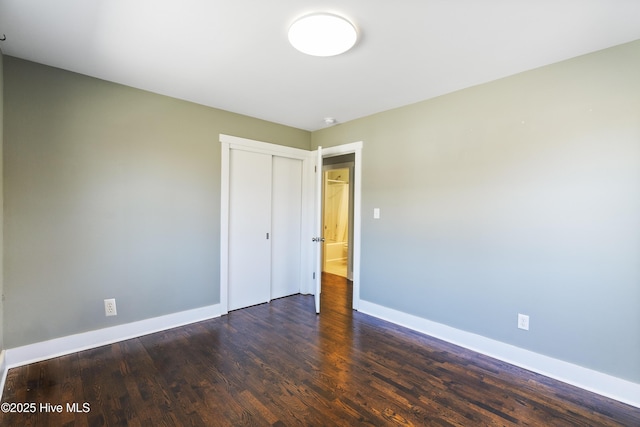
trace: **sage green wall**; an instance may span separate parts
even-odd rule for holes
[[[430,100],[318,131],[312,134],[312,148],[363,140],[361,299],[418,316],[635,382],[640,381],[640,41],[623,45]],[[530,331],[516,329],[517,312],[530,315]],[[379,221],[371,218],[375,207],[382,209]]]
[[[219,303],[220,132],[309,150],[311,133],[150,93],[10,57],[4,57],[5,98],[5,296],[5,343],[7,348]],[[118,316],[105,318],[103,304],[104,298],[116,298]]]

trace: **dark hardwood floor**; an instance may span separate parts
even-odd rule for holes
[[[640,410],[515,367],[351,310],[350,285],[345,279],[327,274],[324,283],[322,315],[315,316],[313,297],[297,295],[232,312],[227,316],[9,370],[2,402],[37,404],[35,413],[0,413],[1,426],[163,426],[217,426],[262,425],[285,426],[425,425],[444,426],[524,425],[541,426],[640,426]],[[63,405],[62,413],[46,412],[40,404]],[[66,406],[74,403],[79,412],[70,412]]]

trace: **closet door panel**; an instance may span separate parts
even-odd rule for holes
[[[239,150],[230,150],[229,166],[230,170],[229,207],[229,244],[228,257],[229,263],[228,309],[233,310],[270,301],[271,255],[271,240],[267,238],[267,233],[271,234],[271,203],[272,159],[271,155]]]
[[[272,299],[300,293],[301,267],[301,255],[302,183],[302,160],[273,156],[272,204],[272,252],[271,295]]]

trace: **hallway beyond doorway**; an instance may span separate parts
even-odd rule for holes
[[[352,230],[353,224],[353,190],[352,181],[354,161],[352,155],[326,159],[323,168],[322,201],[322,232],[324,240],[322,251],[322,271],[348,278],[351,278],[350,271],[350,260],[352,253],[351,245],[353,236]]]
[[[346,279],[347,273],[347,259],[340,259],[338,260],[334,260],[325,262],[323,273],[329,273],[335,275],[341,276]]]

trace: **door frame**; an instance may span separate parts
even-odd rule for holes
[[[360,303],[360,270],[361,248],[361,223],[362,213],[361,204],[362,182],[362,153],[363,141],[356,142],[330,147],[322,147],[322,158],[332,157],[347,154],[354,154],[354,169],[353,184],[354,188],[353,205],[353,269],[352,273],[353,291],[352,308],[358,311]],[[319,206],[320,212],[314,212],[318,215],[321,215],[322,206]],[[319,166],[320,172],[321,174],[323,169]]]
[[[230,150],[242,150],[295,159],[302,160],[302,204],[301,233],[304,243],[308,234],[304,231],[312,229],[312,220],[313,210],[309,207],[313,205],[313,191],[309,192],[309,187],[304,181],[313,173],[313,162],[309,151],[285,146],[228,135],[220,134],[219,139],[221,146],[221,193],[220,216],[220,313],[224,315],[228,314],[229,276],[228,266],[229,260],[228,250],[229,246],[229,206],[230,172]],[[307,261],[313,255],[309,252],[312,248],[307,244],[302,244],[300,274],[301,292],[303,291],[306,278],[311,276]]]

